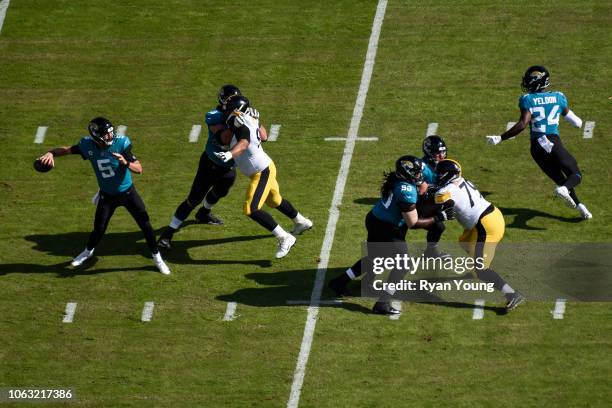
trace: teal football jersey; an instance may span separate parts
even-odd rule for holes
[[[227,162],[224,162],[215,155],[215,153],[225,151],[227,150],[216,141],[213,133],[209,129],[208,133],[208,137],[206,145],[205,150],[209,159],[213,161],[216,165],[230,168],[234,166],[234,159]],[[223,124],[223,114],[219,109],[215,109],[206,113],[205,118],[205,122],[208,126],[212,125]]]
[[[435,172],[430,165],[423,160],[425,164],[425,166],[423,170],[423,178],[426,183],[430,186],[434,186],[436,184],[437,180],[437,176]]]
[[[543,135],[550,134],[559,135],[558,127],[560,116],[563,111],[568,105],[567,100],[564,94],[560,92],[540,92],[536,93],[529,93],[520,97],[519,102],[519,107],[523,110],[527,110],[531,112],[531,117],[530,130],[531,138],[538,138]]]
[[[373,214],[379,219],[385,222],[398,226],[402,226],[405,222],[401,214],[401,210],[400,203],[411,204],[416,204],[418,197],[417,189],[415,185],[403,181],[399,181],[394,186],[392,191],[386,196],[381,198],[374,206],[372,210]]]
[[[122,165],[111,153],[116,153],[123,154],[131,145],[130,139],[126,136],[115,136],[112,145],[107,148],[100,148],[91,137],[88,136],[81,139],[78,145],[82,158],[90,161],[97,179],[100,190],[108,194],[114,195],[128,190],[132,185],[131,173],[127,167]]]

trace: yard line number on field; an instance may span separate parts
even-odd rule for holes
[[[359,128],[374,66],[380,33],[387,5],[387,0],[379,0],[373,24],[359,89],[352,116],[345,146],[329,212],[329,216],[324,239],[320,253],[316,276],[311,295],[311,301],[309,306],[303,335],[287,407],[294,408],[298,406],[308,360],[311,348],[319,310],[319,304],[337,224],[339,217],[339,208],[341,204]]]

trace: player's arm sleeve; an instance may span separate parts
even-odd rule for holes
[[[243,125],[237,128],[233,127],[229,127],[232,129],[234,135],[238,141],[241,140],[245,140],[249,141],[250,139],[250,132],[247,126]]]
[[[519,98],[518,107],[522,110],[529,110],[529,102],[527,96],[528,95],[524,95]]]
[[[85,145],[84,147],[85,139],[81,139],[78,143],[72,146],[71,146],[70,150],[72,154],[80,154],[83,160],[89,159],[88,158],[85,153],[87,149]]]
[[[136,161],[137,159],[135,155],[133,154],[132,149],[132,144],[128,144],[127,147],[126,146],[121,154],[129,164]]]

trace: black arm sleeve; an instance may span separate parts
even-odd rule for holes
[[[137,160],[136,156],[132,153],[132,146],[131,144],[123,151],[122,155],[128,163],[131,163],[136,161]]]
[[[243,125],[238,128],[235,129],[233,133],[237,140],[250,140],[250,131],[247,126]]]
[[[125,149],[121,154],[125,160],[129,163],[133,163],[137,160],[136,157],[132,151],[132,145],[127,146]]]
[[[87,159],[87,158],[83,153],[80,148],[78,144],[74,145],[73,144],[70,148],[70,153],[73,154],[80,154],[83,159]]]

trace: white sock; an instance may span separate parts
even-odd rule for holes
[[[356,277],[354,273],[351,268],[348,268],[346,271],[346,275],[352,280],[354,280]]]
[[[153,254],[152,255],[153,259],[156,261],[160,261],[162,260],[160,252],[158,252]]]
[[[295,224],[304,222],[307,219],[298,212],[296,216],[292,220]]]
[[[276,225],[278,226],[271,232],[273,233],[275,237],[280,238],[281,238],[287,235],[287,233],[280,225]]]
[[[209,210],[211,210],[214,205],[215,204],[211,204],[205,199],[207,198],[204,198],[203,203],[203,207]]]
[[[173,216],[169,226],[174,229],[177,230],[179,229],[183,222],[183,221],[179,219],[175,216]]]
[[[515,290],[512,288],[506,283],[502,288],[502,293],[506,294],[510,294],[515,293]]]

